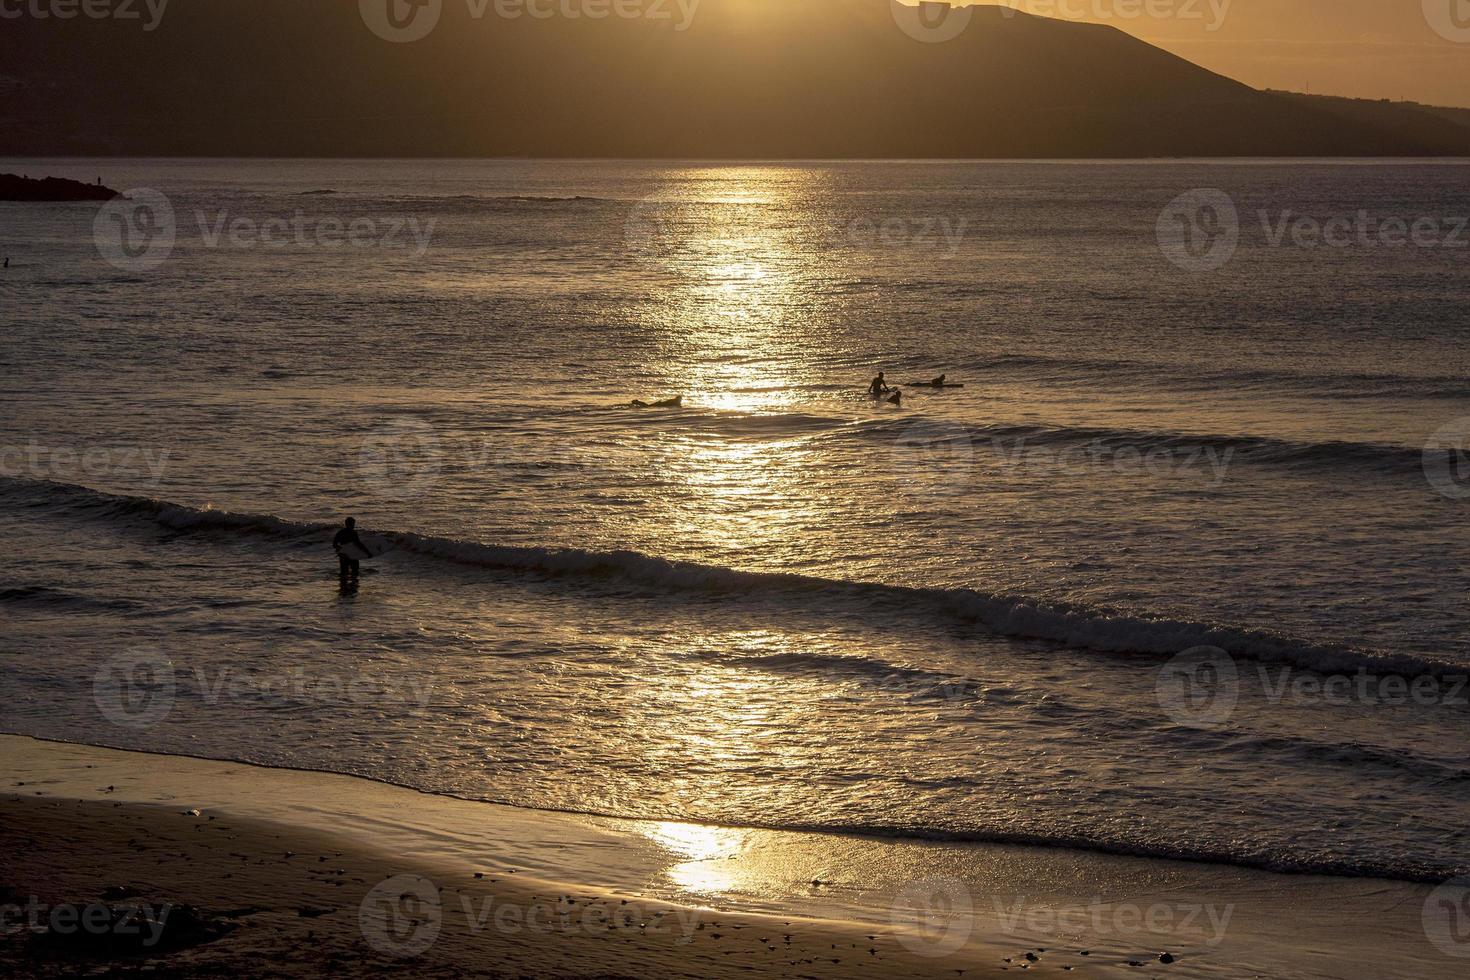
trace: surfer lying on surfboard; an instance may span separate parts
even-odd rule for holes
[[[907,386],[913,388],[963,388],[964,384],[952,384],[947,382],[945,374],[928,381],[909,382]]]
[[[682,407],[682,395],[675,397],[650,403],[635,399],[629,403],[633,407],[646,408],[650,407],[657,408],[678,408]]]

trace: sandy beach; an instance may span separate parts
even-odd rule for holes
[[[1249,873],[1173,862],[1099,858],[1040,848],[914,846],[873,840],[588,818],[436,797],[356,778],[4,737],[0,839],[9,858],[3,882],[8,935],[3,966],[18,975],[61,976],[149,968],[163,976],[273,976],[358,975],[598,977],[602,976],[791,977],[986,976],[1016,970],[1087,976],[1453,976],[1452,964],[1424,935],[1421,912],[1430,888],[1405,884]],[[1378,932],[1369,943],[1358,926],[1370,920]]]
[[[119,974],[148,964],[164,976],[285,976],[356,975],[603,977],[625,976],[726,977],[747,975],[896,977],[915,972],[917,960],[886,936],[869,937],[831,925],[670,907],[585,890],[437,868],[347,843],[329,833],[148,806],[21,798],[6,799],[1,840],[13,856],[6,902],[18,906],[6,924],[47,925],[5,945],[0,963],[11,975],[72,976],[105,968]],[[138,920],[100,933],[69,929],[66,908],[78,908],[78,923],[103,908],[138,908]]]
[[[348,827],[293,825],[237,816],[229,806],[201,808],[54,796],[55,780],[11,780],[0,823],[0,844],[10,856],[4,890],[8,935],[0,965],[13,975],[66,976],[144,967],[162,976],[278,976],[359,975],[588,977],[903,976],[925,971],[924,961],[885,929],[880,935],[857,925],[671,904],[590,884],[546,881],[520,867],[460,865],[362,844]],[[106,761],[116,753],[36,744],[34,749],[102,760],[80,764],[98,780],[119,778]],[[269,771],[230,766],[268,792]],[[101,908],[112,910],[109,929],[82,926]],[[182,759],[167,762],[187,771],[207,764]],[[977,973],[973,967],[946,967],[956,975]],[[137,909],[136,917],[124,923],[116,912]],[[113,783],[99,794],[127,795]]]

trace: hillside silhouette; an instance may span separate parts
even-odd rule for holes
[[[1462,116],[1384,103],[1313,99],[1253,90],[1109,27],[1042,19],[1000,7],[974,7],[954,39],[928,44],[902,29],[888,0],[702,0],[684,31],[673,0],[658,0],[671,19],[501,18],[492,2],[477,19],[466,0],[445,0],[439,25],[421,41],[391,44],[368,28],[355,0],[174,0],[154,31],[111,20],[11,20],[0,33],[0,152],[7,155],[482,156],[689,158],[910,158],[1402,155],[1470,155],[1470,130]],[[944,11],[930,7],[922,24],[943,23]]]

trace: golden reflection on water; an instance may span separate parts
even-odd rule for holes
[[[676,327],[680,342],[668,351],[668,371],[697,396],[700,405],[744,412],[782,407],[788,400],[782,389],[815,369],[811,355],[820,348],[824,317],[810,294],[814,277],[820,278],[832,250],[823,248],[818,204],[833,178],[818,171],[763,167],[698,168],[683,173],[662,211],[666,270],[675,273],[660,284],[659,319]]]
[[[799,560],[796,542],[807,542],[833,525],[832,502],[814,488],[826,461],[809,437],[763,426],[760,416],[790,412],[790,390],[824,374],[823,362],[831,328],[821,300],[812,296],[812,281],[829,276],[822,264],[834,261],[823,246],[813,207],[831,179],[814,171],[739,167],[691,169],[664,196],[670,203],[658,211],[661,255],[656,318],[665,330],[656,365],[686,397],[686,411],[730,413],[730,425],[662,440],[659,457],[661,476],[688,491],[673,497],[661,521],[672,542],[667,549],[725,553],[727,563],[740,565],[740,552],[759,552],[760,564]],[[789,681],[761,670],[710,664],[694,674],[680,673],[644,692],[652,704],[651,718],[682,719],[649,736],[663,758],[700,758],[717,774],[726,762],[740,763],[755,751],[780,765],[780,747],[771,735],[792,725]],[[709,896],[750,890],[770,872],[750,850],[747,832],[666,821],[639,829],[669,853],[668,883],[688,893]],[[678,639],[688,648],[737,646],[747,653],[786,651],[783,635],[752,633]],[[712,781],[694,777],[682,789],[694,795],[720,794],[718,775]]]
[[[738,860],[746,849],[748,832],[731,829],[673,822],[661,822],[639,826],[651,840],[670,851],[675,861],[664,871],[670,883],[689,893],[710,896],[719,896],[735,889],[744,873]]]
[[[830,190],[831,176],[817,171],[767,167],[711,167],[681,172],[676,185],[657,195],[667,201],[660,213],[663,271],[658,290],[659,320],[671,328],[670,338],[659,354],[672,388],[684,393],[689,411],[731,412],[731,432],[680,440],[665,447],[664,474],[693,492],[666,516],[672,538],[730,551],[769,547],[794,529],[830,525],[828,507],[810,491],[812,468],[821,464],[803,439],[760,430],[759,415],[789,412],[794,388],[824,371],[820,363],[828,330],[822,304],[811,296],[813,277],[823,278],[831,250],[822,248],[816,201]],[[737,428],[740,416],[752,425],[749,433]]]

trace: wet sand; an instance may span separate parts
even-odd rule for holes
[[[1202,865],[1089,855],[1052,849],[909,842],[616,820],[532,811],[429,795],[351,777],[0,737],[0,847],[8,856],[0,883],[8,941],[0,945],[0,973],[43,976],[124,973],[149,965],[156,976],[275,976],[362,975],[596,977],[975,977],[1017,971],[1062,976],[1457,976],[1459,963],[1426,938],[1421,913],[1431,888],[1403,883],[1274,875]]]
[[[578,889],[549,889],[535,882],[425,865],[345,843],[339,837],[271,824],[159,807],[10,796],[0,803],[0,845],[9,856],[7,878],[10,930],[31,902],[31,920],[53,928],[19,933],[0,948],[0,970],[14,975],[71,976],[97,968],[157,965],[156,976],[315,976],[408,973],[419,976],[668,977],[787,976],[897,976],[924,971],[892,938],[821,923],[685,909]],[[50,920],[57,906],[140,908],[136,939],[129,943],[124,927],[106,941]]]

